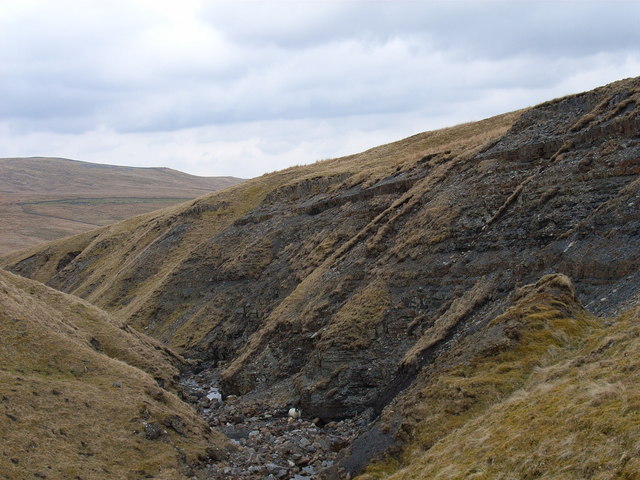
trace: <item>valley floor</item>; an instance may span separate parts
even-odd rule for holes
[[[197,406],[199,413],[204,417],[211,427],[230,438],[236,447],[223,464],[209,464],[201,473],[207,480],[278,479],[310,480],[320,478],[346,478],[346,472],[338,465],[343,451],[364,431],[369,422],[368,415],[322,424],[319,419],[298,418],[294,419],[288,416],[289,405],[276,410],[270,405],[255,398],[250,399],[230,396],[220,401],[207,393],[218,391],[217,373],[216,369],[205,369],[201,373],[188,375],[182,379],[186,397]]]

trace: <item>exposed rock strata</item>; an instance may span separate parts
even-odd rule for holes
[[[276,403],[299,403],[306,415],[327,421],[350,417],[368,411],[377,414],[420,373],[467,336],[480,329],[507,307],[517,287],[535,281],[547,273],[560,272],[572,278],[579,296],[591,311],[613,313],[640,291],[640,109],[640,79],[631,79],[589,92],[557,100],[513,114],[414,137],[353,156],[271,174],[169,211],[74,238],[71,242],[16,255],[5,262],[11,270],[88,299],[127,318],[132,325],[180,349],[185,355],[224,363],[223,382],[227,393],[267,393]]]

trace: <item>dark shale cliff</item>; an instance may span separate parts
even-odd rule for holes
[[[640,77],[482,121],[418,135],[356,155],[266,175],[191,202],[4,258],[2,265],[11,271],[88,300],[192,358],[215,361],[221,367],[225,393],[266,394],[276,403],[300,404],[305,415],[331,421],[368,411],[375,416],[424,372],[511,307],[517,289],[556,271],[569,277],[582,304],[592,313],[612,315],[634,302],[640,293]]]

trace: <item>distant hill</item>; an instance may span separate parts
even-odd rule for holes
[[[36,157],[32,158],[0,158],[0,254],[6,253],[116,222],[135,215],[162,208],[237,184],[243,179],[231,177],[198,177],[167,168],[139,168],[97,164],[65,159]]]

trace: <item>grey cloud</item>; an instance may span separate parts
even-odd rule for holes
[[[572,93],[554,88],[577,76],[603,78],[603,70],[631,72],[638,59],[640,4],[629,2],[420,2],[416,1],[324,2],[202,2],[201,12],[180,21],[155,10],[154,2],[142,3],[134,1],[94,2],[79,1],[33,2],[22,0],[33,7],[13,13],[0,9],[0,119],[15,132],[37,131],[76,134],[105,128],[122,137],[205,127],[229,127],[228,132],[250,135],[247,125],[254,123],[300,122],[341,124],[341,131],[325,130],[326,135],[348,135],[347,129],[369,132],[373,130],[396,132],[392,124],[400,118],[428,119],[466,120],[526,105],[534,98],[542,100],[549,92]],[[279,130],[266,128],[255,134],[265,154],[295,149],[289,139],[267,140]],[[193,3],[185,0],[186,14]],[[342,138],[339,145],[353,145]],[[309,150],[324,155],[325,150]]]
[[[468,10],[457,17],[455,9],[448,7],[438,22],[430,24],[435,46],[442,48],[450,48],[469,53],[493,57],[500,57],[527,54],[535,54],[555,58],[566,56],[573,57],[604,51],[625,49],[635,51],[640,39],[640,32],[635,24],[640,15],[640,4],[627,2],[586,2],[568,1],[564,2],[519,2],[479,4],[470,5]]]
[[[432,48],[453,50],[465,55],[479,55],[495,58],[527,52],[552,56],[581,55],[589,52],[616,49],[636,49],[640,36],[637,21],[640,16],[640,5],[636,2],[622,1],[600,2],[502,1],[480,2],[474,1],[420,2],[419,1],[372,2],[360,1],[315,3],[303,2],[296,4],[281,2],[271,4],[251,2],[211,3],[205,8],[205,16],[214,27],[223,31],[236,42],[260,45],[267,43],[294,50],[347,39],[381,43],[397,37],[421,35]]]

